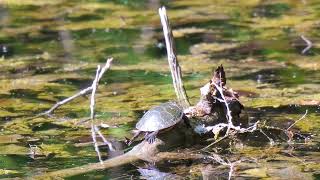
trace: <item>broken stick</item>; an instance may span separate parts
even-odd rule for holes
[[[163,8],[159,8],[159,13],[160,17],[166,44],[167,54],[169,65],[172,77],[173,83],[174,88],[179,102],[183,107],[185,109],[189,107],[190,105],[183,83],[182,79],[181,68],[179,65],[176,54],[175,49],[174,41],[171,29],[168,18],[167,16],[165,7],[161,7]]]

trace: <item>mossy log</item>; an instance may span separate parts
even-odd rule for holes
[[[184,157],[179,156],[179,153],[171,153],[175,148],[180,147],[186,147],[198,142],[200,138],[197,134],[193,133],[192,129],[186,127],[184,123],[180,123],[173,128],[169,130],[159,134],[154,143],[150,144],[146,141],[143,141],[133,147],[131,150],[124,154],[104,161],[103,161],[102,165],[100,162],[98,163],[87,164],[82,166],[50,172],[40,175],[32,177],[32,179],[52,179],[68,177],[86,173],[97,170],[112,168],[123,165],[135,162],[136,161],[142,160],[150,162],[156,162],[168,159],[172,159],[199,158],[200,155],[196,155],[192,156]]]

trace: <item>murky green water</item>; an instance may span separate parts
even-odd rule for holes
[[[163,36],[157,9],[161,5],[166,5],[173,29],[186,89],[192,103],[197,103],[199,96],[199,88],[207,82],[211,74],[211,70],[220,64],[224,65],[229,79],[228,86],[240,92],[241,100],[245,106],[251,121],[265,121],[269,125],[286,128],[308,111],[306,118],[296,124],[295,130],[313,135],[307,143],[297,141],[289,146],[284,140],[272,147],[267,143],[269,139],[257,139],[266,142],[259,146],[255,143],[246,143],[242,146],[234,146],[225,156],[235,160],[241,157],[248,161],[239,164],[233,175],[240,178],[254,178],[286,179],[293,176],[299,179],[320,179],[320,139],[318,135],[320,131],[320,55],[320,20],[320,2],[316,0],[279,0],[275,1],[243,0],[236,1],[186,0],[169,1],[151,0],[90,0],[86,1],[2,0],[0,4],[0,145],[0,177],[24,177],[98,161],[93,146],[82,144],[91,141],[88,123],[78,123],[90,115],[88,97],[81,97],[57,110],[52,118],[27,119],[48,109],[58,101],[70,96],[91,84],[97,64],[105,63],[106,57],[115,57],[111,70],[107,72],[101,81],[97,95],[96,109],[98,122],[119,126],[102,131],[111,139],[123,140],[125,136],[130,136],[130,131],[139,117],[152,106],[175,98],[165,52]],[[160,171],[190,178],[215,177],[227,178],[228,169],[207,163],[178,161],[179,162],[163,162],[157,165]],[[106,178],[123,179],[141,177],[136,166],[128,165],[122,167],[81,175],[70,179]],[[302,52],[306,46],[301,34],[313,42],[313,47],[303,55]],[[30,145],[37,145],[40,156],[34,159],[30,157]],[[104,153],[106,159],[108,153]],[[187,150],[196,151],[200,149]]]

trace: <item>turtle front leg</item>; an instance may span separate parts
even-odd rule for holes
[[[145,140],[149,142],[149,144],[151,144],[155,141],[156,137],[156,135],[157,135],[159,131],[155,131],[151,133],[149,133],[145,136]]]
[[[137,131],[134,135],[129,141],[128,143],[127,141],[127,145],[130,146],[133,141],[141,134],[141,131]]]

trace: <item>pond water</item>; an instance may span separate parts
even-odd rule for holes
[[[320,2],[316,0],[287,0],[265,1],[254,0],[222,1],[200,0],[98,0],[76,1],[57,0],[53,1],[39,0],[1,0],[0,6],[0,178],[24,178],[38,174],[82,165],[99,161],[90,142],[90,123],[82,121],[90,115],[89,98],[84,96],[57,109],[51,117],[32,117],[48,109],[58,101],[68,97],[91,85],[97,65],[104,63],[108,56],[115,59],[110,70],[102,78],[97,93],[96,112],[97,124],[104,123],[115,127],[102,130],[107,138],[117,142],[121,148],[128,149],[125,145],[119,142],[130,136],[136,122],[150,107],[175,98],[168,65],[158,10],[161,5],[165,5],[171,22],[179,61],[183,72],[183,80],[191,103],[195,104],[199,99],[200,93],[198,89],[210,80],[212,70],[220,64],[224,65],[228,80],[227,85],[238,92],[251,122],[260,121],[272,126],[286,129],[308,110],[306,117],[294,125],[293,130],[310,136],[309,141],[276,141],[272,147],[267,139],[253,135],[242,142],[234,143],[221,155],[231,161],[244,160],[235,166],[233,176],[238,179],[255,178],[286,179],[293,177],[300,179],[320,179],[320,173],[320,71]],[[171,179],[181,178],[194,179],[228,178],[229,168],[211,162],[187,160],[181,160],[161,162],[154,165],[158,170],[151,171],[140,167],[144,163],[131,164],[102,171],[97,171],[72,177],[68,179],[140,179],[143,175],[156,173]],[[201,146],[192,148],[184,149],[178,152],[185,153],[200,152]],[[303,36],[314,44],[308,51]],[[104,147],[103,151],[104,159],[111,156]],[[30,156],[31,150],[36,151],[37,157]],[[208,150],[220,151],[218,146]]]

